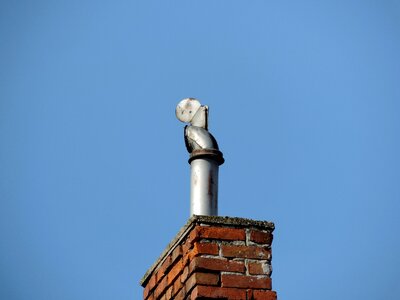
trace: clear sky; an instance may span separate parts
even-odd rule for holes
[[[1,1],[0,9],[0,300],[73,299],[142,299],[140,279],[189,217],[189,167],[183,139],[183,125],[174,116],[175,105],[183,98],[195,96],[210,107],[210,130],[217,139],[226,159],[220,170],[220,214],[276,222],[273,250],[273,285],[280,299],[295,300],[399,299],[400,291],[400,140],[400,5],[398,1],[319,1],[235,1],[132,1],[93,1],[39,1]]]

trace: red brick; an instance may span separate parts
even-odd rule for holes
[[[248,265],[248,270],[249,274],[254,275],[263,275],[264,273],[263,267],[261,263],[249,262]]]
[[[171,260],[171,264],[175,263],[176,260],[182,256],[182,249],[181,245],[178,245],[172,252],[170,255]]]
[[[143,292],[143,299],[146,299],[147,297],[150,293],[155,287],[156,283],[156,277],[154,273],[150,278]]]
[[[184,249],[190,249],[193,245],[194,242],[199,240],[198,231],[196,226],[195,228],[191,230],[189,234],[185,243],[185,245]]]
[[[250,241],[261,244],[266,244],[271,245],[273,237],[271,233],[257,230],[251,230],[250,235]]]
[[[203,273],[197,272],[192,274],[185,284],[186,291],[188,292],[196,285],[201,285],[214,286],[218,285],[219,281],[219,275],[214,273]]]
[[[169,268],[169,264],[162,264],[161,266],[156,272],[153,276],[155,278],[156,282],[156,284],[161,281],[168,272],[167,271],[167,265]]]
[[[172,299],[173,299],[173,286],[172,286],[168,288],[164,295],[167,300]]]
[[[176,279],[178,280],[175,280],[172,286],[173,286],[173,295],[174,297],[176,293],[180,290],[181,290],[184,285],[182,280],[181,277],[179,278]]]
[[[262,259],[269,259],[270,257],[270,250],[257,246],[253,246],[231,245],[221,245],[222,255],[222,256],[230,258],[241,258]]]
[[[182,274],[183,269],[183,265],[181,261],[178,261],[170,271],[168,272],[167,277],[167,284],[170,285],[181,272]]]
[[[237,272],[244,273],[245,271],[245,266],[243,262],[231,261],[224,259],[218,259],[202,257],[195,257],[190,264],[189,269],[189,273],[200,270],[217,271]]]
[[[157,300],[160,296],[162,296],[166,289],[168,288],[176,282],[179,282],[179,287],[181,287],[180,280],[178,277],[181,272],[183,271],[182,263],[183,262],[179,261],[174,266],[163,278],[161,281],[159,281],[154,292],[154,296]]]
[[[178,245],[166,258],[163,262],[160,267],[157,271],[157,281],[160,281],[165,274],[169,272],[168,271],[176,262],[182,255],[182,249],[180,245]]]
[[[183,286],[183,288],[179,290],[177,294],[175,296],[174,300],[182,300],[186,299],[187,294],[185,289]]]
[[[151,292],[151,295],[150,293],[146,299],[147,300],[154,300],[155,298],[153,294]]]
[[[195,251],[197,251],[197,253],[201,254],[218,255],[219,253],[219,249],[218,244],[214,243],[195,243],[194,248]]]
[[[253,299],[256,300],[276,300],[277,298],[276,292],[274,291],[269,291],[257,290],[253,290]]]
[[[164,277],[158,284],[153,294],[155,299],[159,299],[159,298],[164,292],[168,286],[167,281],[167,277]]]
[[[216,287],[197,285],[193,290],[190,296],[190,300],[203,299],[221,299],[238,300],[242,300],[246,299],[246,290],[243,289],[231,288]]]
[[[223,227],[201,226],[197,226],[189,235],[189,239],[191,243],[192,243],[202,238],[207,239],[227,240],[232,241],[238,240],[245,241],[246,235],[244,229],[231,228]]]
[[[270,245],[273,239],[271,232],[259,230],[254,227],[247,229],[232,228],[228,226],[224,227],[218,225],[208,226],[197,225],[189,231],[186,240],[182,240],[173,248],[157,268],[144,285],[143,300],[171,300],[206,299],[243,300],[247,299],[256,300],[276,300],[276,293],[271,290],[271,280],[268,267],[264,273],[265,264],[271,259],[271,252]],[[248,240],[251,245],[245,246],[246,238],[246,231]],[[236,244],[232,241],[242,241]]]
[[[182,253],[183,255],[187,254],[192,247],[193,246],[192,244],[192,238],[193,238],[195,237],[195,232],[194,234],[193,231],[192,231],[189,235],[185,242],[183,243],[182,248]],[[192,234],[192,232],[193,233],[193,237]],[[191,239],[191,235],[192,237]]]
[[[183,264],[185,265],[189,262],[195,257],[203,254],[210,255],[218,255],[219,251],[218,244],[212,243],[197,243],[196,241],[193,248],[188,254],[184,256],[183,260]]]
[[[181,277],[181,283],[184,283],[186,280],[189,274],[189,268],[190,267],[186,266],[185,267],[183,270]]]
[[[247,276],[243,275],[242,275],[222,274],[221,277],[222,286],[225,287],[245,288],[256,289],[271,289],[271,279],[268,277]]]

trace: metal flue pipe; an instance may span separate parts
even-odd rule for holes
[[[193,98],[188,98],[181,101],[177,106],[176,111],[176,115],[179,120],[191,124],[184,127],[184,135],[186,147],[190,154],[189,163],[191,167],[190,215],[201,215],[214,216],[218,215],[218,181],[219,165],[224,163],[223,155],[219,148],[216,140],[208,130],[208,107],[201,105],[199,101]]]

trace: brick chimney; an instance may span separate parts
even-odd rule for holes
[[[163,253],[141,280],[141,284],[144,288],[143,300],[213,299],[240,300],[276,300],[276,292],[271,290],[271,253],[272,233],[274,229],[274,224],[270,222],[238,218],[211,216],[195,216],[191,217],[187,223],[169,245]]]

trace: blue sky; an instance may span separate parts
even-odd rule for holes
[[[189,167],[183,139],[183,125],[174,116],[175,105],[183,98],[195,96],[210,107],[210,130],[217,139],[226,159],[220,170],[220,214],[276,222],[273,250],[273,286],[281,299],[305,300],[314,299],[398,299],[400,292],[400,233],[400,141],[400,3],[394,1],[99,1],[3,1],[0,5],[0,206],[0,298],[9,300],[32,299],[141,299],[142,291],[138,281],[189,217]]]

